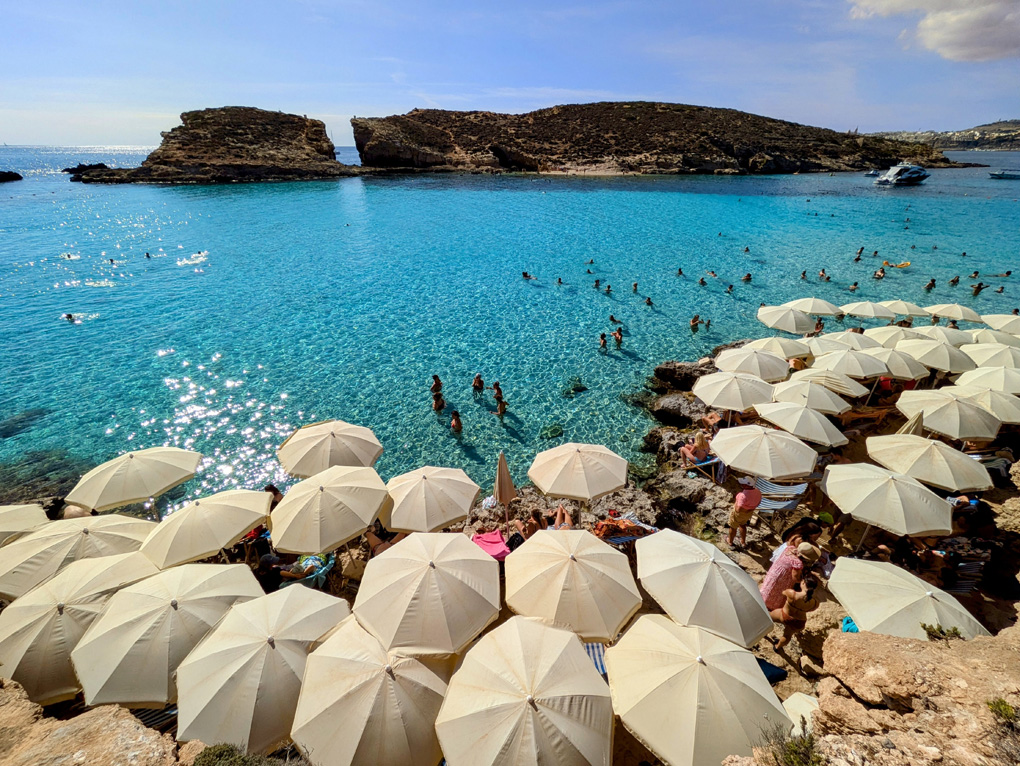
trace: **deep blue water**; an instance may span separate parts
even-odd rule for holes
[[[387,449],[377,465],[384,479],[423,464],[461,466],[484,487],[490,486],[497,452],[505,449],[515,478],[522,481],[534,452],[565,440],[599,442],[635,459],[649,418],[620,399],[666,358],[696,358],[721,342],[765,331],[754,319],[757,306],[812,294],[845,304],[851,281],[862,283],[856,299],[902,298],[923,304],[958,301],[985,313],[1007,312],[1020,302],[1020,182],[989,180],[986,169],[936,170],[920,189],[879,189],[861,174],[756,177],[610,178],[427,176],[211,187],[82,186],[56,171],[79,161],[135,165],[148,148],[0,148],[0,169],[17,169],[27,180],[0,187],[0,420],[34,408],[47,412],[22,432],[0,441],[0,463],[36,449],[61,449],[94,463],[128,449],[168,443],[192,447],[210,457],[188,492],[285,481],[273,451],[295,425],[335,417],[373,427]],[[951,275],[1008,270],[1017,270],[1001,295],[941,286]],[[430,374],[441,375],[450,407],[460,409],[466,429],[458,440],[430,409]],[[511,414],[500,424],[490,397],[475,401],[468,386],[475,371],[502,382]],[[598,334],[611,331],[610,313],[626,323],[623,350],[598,353]],[[978,153],[958,156],[1005,167],[1020,165],[1017,155]],[[869,275],[885,259],[914,264],[876,283]],[[711,330],[692,335],[687,322],[694,312],[712,319]],[[589,390],[565,399],[562,388],[577,375]],[[563,437],[546,440],[539,433],[549,425],[563,428]],[[881,256],[852,263],[860,246]],[[611,296],[592,289],[594,279],[613,285]],[[711,269],[720,275],[701,288],[696,279]],[[921,289],[931,275],[941,282],[931,295]],[[822,266],[833,276],[828,284],[814,277]],[[522,269],[538,274],[539,281],[522,281]],[[60,318],[67,311],[81,318],[77,325]]]

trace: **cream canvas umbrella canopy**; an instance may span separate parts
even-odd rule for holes
[[[605,652],[614,709],[627,729],[657,757],[672,766],[698,766],[721,763],[728,755],[750,756],[753,748],[761,743],[764,731],[777,725],[786,730],[793,725],[750,651],[697,627],[682,627],[663,615],[642,615],[615,645]]]
[[[755,376],[743,373],[719,372],[700,377],[693,386],[692,393],[710,407],[741,412],[746,411],[756,404],[770,401],[773,389],[772,385]]]
[[[878,303],[866,301],[848,303],[842,306],[842,312],[848,315],[862,318],[885,319],[894,319],[896,315],[892,310]]]
[[[912,328],[915,333],[920,337],[937,340],[955,347],[959,347],[964,344],[972,342],[972,338],[968,332],[953,328],[938,326],[924,326]]]
[[[351,466],[372,467],[383,451],[383,447],[370,429],[338,420],[328,420],[307,425],[295,430],[280,446],[277,451],[279,462],[289,474],[303,478],[308,478],[332,466]]]
[[[794,723],[791,736],[802,736],[806,733],[810,733],[812,729],[812,721],[814,712],[820,708],[818,698],[801,692],[795,692],[782,702],[783,706],[789,716]]]
[[[380,521],[386,529],[396,532],[430,532],[440,530],[466,518],[481,488],[470,479],[464,471],[460,469],[426,466],[392,478],[386,485],[391,502],[386,504],[380,514]]]
[[[817,458],[815,450],[787,432],[774,429],[767,429],[757,425],[750,425],[723,429],[712,442],[712,450],[726,465],[735,470],[769,479],[785,479],[806,476],[813,471]]]
[[[90,509],[101,511],[130,504],[145,502],[192,478],[202,457],[200,453],[173,447],[154,447],[125,453],[94,468],[84,475],[66,497],[66,502]]]
[[[409,655],[452,655],[460,652],[498,615],[500,604],[499,566],[497,562],[462,533],[414,533],[369,561],[356,598],[353,611],[359,622],[389,650],[396,650]]]
[[[819,384],[836,393],[853,398],[861,397],[868,393],[868,389],[847,376],[836,372],[811,368],[794,372],[791,376],[791,380],[807,381]]]
[[[941,341],[932,339],[908,339],[897,344],[896,349],[912,357],[917,361],[930,368],[952,373],[963,372],[976,368],[973,360],[957,348]]]
[[[273,546],[281,552],[305,554],[326,553],[362,534],[375,520],[388,497],[386,487],[373,468],[334,466],[293,486],[270,515],[270,527]]]
[[[993,367],[1020,368],[1020,349],[1013,346],[997,343],[969,343],[961,346],[960,350],[972,359],[977,367]]]
[[[879,464],[892,471],[910,476],[921,482],[950,491],[983,491],[992,488],[992,481],[986,468],[971,457],[939,441],[927,439],[917,435],[891,434],[880,436],[868,437],[866,441],[868,455]]]
[[[207,558],[216,554],[219,550],[233,546],[246,534],[267,521],[272,496],[269,492],[244,490],[229,490],[196,500],[162,520],[143,542],[140,551],[161,569]]]
[[[611,642],[643,603],[625,555],[585,530],[543,530],[534,535],[505,558],[506,604],[517,614],[539,618],[571,630],[588,642]]]
[[[925,337],[911,329],[893,326],[870,328],[864,331],[864,336],[872,339],[876,341],[886,348],[894,348],[897,342],[908,339]]]
[[[755,409],[762,418],[776,426],[806,441],[831,447],[848,444],[848,439],[821,413],[803,405],[786,402],[758,404]]]
[[[756,317],[761,323],[770,328],[794,334],[800,334],[811,331],[814,327],[814,323],[806,313],[786,306],[762,306],[757,312]]]
[[[844,351],[849,348],[847,344],[842,342],[839,339],[824,335],[809,338],[805,341],[814,356],[819,356],[827,353]]]
[[[935,494],[912,477],[869,464],[857,463],[830,465],[826,467],[820,487],[840,510],[869,525],[878,527],[895,535],[924,536],[939,536],[951,533],[951,508],[949,502]]]
[[[666,529],[636,541],[638,578],[645,589],[674,621],[682,625],[697,626],[747,648],[752,647],[773,629],[773,622],[761,596],[757,583],[739,566],[713,545],[672,530]]]
[[[952,438],[962,440],[988,441],[995,437],[1000,427],[1000,421],[987,411],[974,402],[954,396],[942,389],[917,391],[904,391],[897,401],[896,406],[898,410],[909,417],[919,412],[923,414],[924,428]]]
[[[947,386],[939,390],[950,395],[967,400],[976,404],[991,414],[1003,424],[1020,424],[1020,400],[1017,396],[986,388],[955,385],[956,386]]]
[[[971,342],[983,344],[994,343],[1016,347],[1020,347],[1020,338],[1007,332],[1003,332],[986,328],[980,328],[968,331],[968,333],[971,337]]]
[[[777,402],[788,402],[805,406],[825,414],[839,414],[851,410],[851,405],[836,394],[822,385],[806,380],[791,380],[776,385],[773,391],[773,400]]]
[[[743,348],[756,348],[772,352],[786,359],[801,358],[812,356],[812,352],[809,346],[804,342],[799,340],[777,336],[758,339],[748,343]]]
[[[1020,316],[1009,314],[989,314],[981,317],[984,322],[990,327],[995,330],[1016,335],[1020,335]]]
[[[842,331],[825,334],[819,337],[838,342],[842,345],[858,351],[873,348],[879,348],[882,344],[878,341],[862,333],[847,331]]]
[[[714,360],[716,366],[720,371],[739,372],[754,375],[768,382],[775,382],[785,379],[790,373],[789,365],[785,358],[772,352],[760,349],[741,347],[721,352]]]
[[[839,307],[827,301],[817,298],[811,297],[807,297],[786,302],[781,305],[798,310],[811,315],[824,315],[835,316],[843,313]]]
[[[1020,394],[1020,370],[1011,368],[993,367],[979,367],[979,368],[965,372],[956,379],[956,384],[960,386],[987,388],[1010,394]]]
[[[877,359],[886,365],[887,369],[885,377],[900,380],[919,380],[929,375],[929,370],[922,364],[907,354],[893,348],[881,347],[877,349],[868,349],[862,352]]]
[[[3,675],[20,683],[34,703],[45,705],[72,698],[79,692],[80,686],[71,663],[70,654],[89,626],[97,619],[112,594],[121,588],[158,573],[157,567],[139,552],[133,552],[72,562],[58,574],[17,599],[0,612],[0,660]]]
[[[493,488],[493,494],[498,502],[507,508],[510,504],[518,495],[511,476],[504,453],[500,451],[497,468],[496,476]]]
[[[925,431],[923,424],[923,413],[919,411],[907,419],[907,421],[894,433],[906,435],[924,436]]]
[[[851,378],[858,379],[869,379],[878,377],[888,372],[887,366],[878,359],[863,352],[850,349],[842,351],[826,353],[816,358],[810,367],[818,369],[841,373]]]
[[[89,628],[71,653],[72,663],[84,690],[86,705],[116,703],[137,707],[160,707],[178,698],[174,674],[183,659],[235,603],[259,597],[264,593],[247,565],[187,564],[166,570],[119,591],[111,597],[104,612]]]
[[[49,520],[41,506],[37,504],[0,505],[0,547],[15,536],[29,531],[48,523]]]
[[[626,486],[628,464],[626,460],[607,448],[599,445],[572,443],[567,443],[537,454],[528,472],[528,476],[543,494],[553,497],[573,499],[588,502]]]
[[[537,620],[515,616],[486,635],[470,649],[452,679],[435,725],[448,766],[609,766],[612,759],[613,712],[609,690],[574,633],[545,625]]]
[[[179,725],[177,736],[178,741],[198,740],[208,743],[230,743],[249,753],[267,753],[288,742],[310,645],[351,613],[347,602],[311,588],[289,587],[232,606],[219,623],[187,656],[177,670]]]
[[[972,309],[958,304],[937,304],[923,308],[931,315],[947,319],[967,321],[978,323],[984,323],[984,321],[978,313]]]
[[[423,660],[388,651],[351,616],[307,657],[291,735],[300,750],[314,766],[345,764],[352,766],[373,766],[387,764],[404,764],[408,766],[434,766],[443,758],[434,726],[447,689],[452,663]]]
[[[849,613],[860,630],[907,638],[928,639],[922,623],[949,629],[955,627],[967,639],[991,634],[952,596],[892,563],[842,557],[837,560],[828,588]]]
[[[897,315],[907,317],[925,317],[930,316],[929,312],[916,304],[901,300],[889,300],[885,301],[878,301],[879,305],[883,306],[891,310]]]
[[[114,514],[67,519],[50,522],[4,546],[0,555],[0,596],[9,600],[21,596],[40,583],[50,578],[73,561],[135,551],[156,525],[155,522]]]

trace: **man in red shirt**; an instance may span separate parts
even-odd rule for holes
[[[734,506],[729,517],[729,530],[727,540],[729,546],[734,547],[734,540],[739,529],[740,547],[746,546],[746,535],[747,525],[763,498],[761,492],[755,488],[753,479],[747,478],[741,478],[737,481],[742,487],[735,497]]]

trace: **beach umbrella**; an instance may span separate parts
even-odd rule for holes
[[[899,342],[895,348],[930,368],[952,373],[963,372],[976,367],[972,359],[957,348],[941,341],[932,339],[910,339]]]
[[[310,588],[290,587],[231,606],[219,623],[187,656],[177,669],[178,703],[178,741],[198,740],[208,743],[230,743],[248,753],[268,753],[288,743],[310,645],[351,613],[346,601]]]
[[[835,341],[846,347],[857,350],[862,350],[881,347],[882,343],[860,332],[842,331],[824,334],[818,337],[830,340]]]
[[[939,626],[947,630],[956,627],[966,639],[991,635],[953,596],[891,563],[841,557],[837,561],[828,585],[829,589],[851,616],[860,630],[906,638],[929,639],[923,625]]]
[[[923,416],[924,428],[957,440],[988,441],[995,438],[1000,426],[1000,421],[976,403],[952,395],[941,390],[903,391],[896,403],[897,409],[909,417],[920,411]]]
[[[459,669],[453,674],[435,726],[448,766],[521,766],[553,764],[565,766],[609,766],[612,760],[613,711],[609,690],[575,634],[528,618],[514,617],[486,635],[468,651]]]
[[[259,597],[264,593],[247,565],[186,564],[166,570],[120,590],[111,597],[103,613],[88,629],[71,653],[72,664],[83,687],[86,705],[117,703],[132,707],[161,707],[177,698],[175,671],[187,655],[216,624],[234,603]]]
[[[842,312],[848,315],[861,318],[884,319],[894,319],[896,315],[892,310],[878,303],[866,301],[848,303],[842,306]]]
[[[0,556],[0,596],[9,600],[19,597],[46,580],[74,561],[136,551],[156,524],[150,521],[114,514],[53,521],[5,545]]]
[[[808,315],[801,311],[784,306],[764,306],[759,308],[756,315],[758,320],[766,326],[770,328],[794,334],[800,334],[812,331],[815,325]]]
[[[992,488],[993,484],[986,468],[970,456],[938,440],[926,439],[919,435],[891,434],[881,436],[867,437],[866,444],[869,457],[891,471],[908,475],[921,482],[953,492],[962,491],[984,491]]]
[[[835,338],[825,335],[809,338],[805,341],[814,356],[819,356],[828,353],[848,350],[848,345]]]
[[[803,358],[813,355],[810,348],[804,341],[777,336],[758,339],[747,343],[745,348],[755,348],[773,352],[785,359]]]
[[[553,497],[566,498],[588,502],[626,486],[628,464],[626,460],[604,446],[589,444],[567,443],[536,454],[527,475],[543,494]]]
[[[971,344],[961,345],[960,350],[972,359],[978,367],[1003,367],[1015,369],[1020,368],[1020,348],[998,343],[981,343]]]
[[[778,725],[787,731],[792,723],[750,651],[700,628],[681,626],[663,615],[641,615],[618,642],[605,653],[614,710],[626,728],[658,758],[672,766],[697,766],[720,763],[729,755],[751,756],[753,748],[760,745],[767,730]]]
[[[773,622],[756,583],[750,575],[715,546],[673,530],[665,529],[657,533],[638,540],[636,544],[638,577],[643,587],[673,620],[682,625],[697,626],[749,649],[772,630]]]
[[[759,349],[744,347],[726,350],[720,353],[714,360],[716,366],[719,370],[733,372],[740,372],[754,375],[768,382],[774,382],[785,379],[790,373],[789,365],[785,358],[771,352]]]
[[[782,429],[806,441],[831,447],[848,444],[848,439],[821,413],[804,405],[787,402],[756,404],[755,409],[762,418]]]
[[[777,402],[788,402],[802,405],[825,414],[840,414],[850,410],[851,405],[824,386],[807,380],[791,380],[776,385],[773,391],[773,400]]]
[[[876,349],[868,349],[862,352],[875,358],[887,366],[887,371],[883,376],[897,380],[919,380],[925,378],[929,375],[929,370],[922,364],[906,353],[893,348],[880,347]]]
[[[801,692],[795,692],[781,703],[794,724],[790,735],[795,737],[802,736],[812,731],[812,720],[814,712],[820,708],[818,698]]]
[[[984,321],[978,313],[972,309],[958,304],[937,304],[923,308],[931,315],[946,319],[968,321],[978,323],[984,323]]]
[[[398,650],[407,655],[451,655],[462,651],[498,614],[500,606],[499,564],[465,535],[458,533],[414,533],[390,548],[369,560],[353,608],[357,620],[389,650]]]
[[[611,642],[642,604],[626,555],[584,530],[543,530],[533,535],[505,559],[506,604],[517,614],[540,618],[573,631],[587,642]]]
[[[981,367],[965,372],[958,377],[955,382],[960,386],[987,388],[1011,394],[1020,394],[1020,370],[1012,368],[992,367]]]
[[[470,479],[464,471],[460,469],[426,466],[392,478],[386,486],[391,502],[386,504],[380,514],[380,521],[386,529],[396,532],[430,532],[440,530],[466,518],[480,491],[480,487]]]
[[[267,521],[272,496],[269,492],[244,490],[229,490],[196,500],[162,520],[152,531],[139,550],[161,569],[208,558],[222,549],[231,547],[249,532]]]
[[[16,536],[35,529],[49,522],[45,512],[41,506],[37,504],[0,505],[0,547]]]
[[[864,336],[874,340],[884,347],[889,348],[894,348],[899,341],[914,338],[918,338],[925,337],[911,329],[891,325],[871,328],[864,331]]]
[[[773,389],[772,385],[755,376],[743,373],[720,372],[702,376],[696,380],[691,392],[708,406],[720,409],[742,412],[759,403],[770,401]]]
[[[887,366],[877,358],[868,355],[861,351],[847,349],[843,351],[827,353],[815,358],[811,366],[814,369],[818,369],[841,373],[851,378],[864,379],[876,378],[888,372]]]
[[[923,413],[920,411],[909,417],[905,423],[894,433],[906,435],[924,436],[925,431],[923,424]]]
[[[72,698],[79,692],[80,686],[70,660],[70,654],[89,626],[97,619],[112,594],[121,588],[157,573],[158,568],[138,552],[74,561],[52,578],[40,584],[8,605],[0,614],[0,663],[3,675],[20,683],[34,703],[45,705]]]
[[[1016,335],[1020,335],[1020,316],[1009,314],[991,314],[980,317],[990,327],[995,330]]]
[[[774,429],[767,429],[757,425],[749,425],[724,429],[712,440],[712,449],[724,464],[735,470],[769,479],[785,479],[805,476],[813,472],[817,457],[815,450],[787,432]]]
[[[853,398],[861,397],[868,393],[868,389],[844,374],[831,371],[813,368],[795,371],[791,376],[791,380],[812,382],[822,386],[836,393]]]
[[[101,511],[135,503],[143,503],[192,478],[202,457],[200,453],[173,447],[154,447],[125,453],[92,469],[82,477],[65,498],[66,502],[86,508]]]
[[[937,340],[955,347],[959,347],[967,343],[971,343],[972,339],[969,332],[954,328],[938,326],[924,326],[922,327],[913,328],[914,333],[919,337]]]
[[[326,553],[363,534],[374,522],[388,497],[386,487],[374,469],[366,467],[333,466],[294,485],[270,515],[270,528],[273,547],[282,552],[304,554]]]
[[[883,306],[894,312],[897,316],[912,317],[925,317],[930,316],[929,312],[916,304],[901,300],[895,300],[879,301],[879,305]]]
[[[510,504],[518,495],[511,476],[504,453],[500,451],[497,467],[497,471],[493,489],[493,494],[498,502],[504,506],[504,508],[508,508]]]
[[[1016,396],[1002,392],[980,387],[956,386],[947,386],[939,390],[950,395],[967,400],[976,404],[991,414],[1003,424],[1020,424],[1020,399]]]
[[[821,482],[821,489],[840,510],[871,526],[876,526],[898,536],[905,535],[920,537],[945,535],[951,533],[951,507],[948,501],[940,497],[910,476],[866,463],[836,464],[827,466]]]
[[[811,297],[807,297],[786,302],[781,305],[798,310],[811,315],[826,315],[835,316],[843,313],[839,307],[827,301],[817,298]]]
[[[994,343],[1016,347],[1020,347],[1020,337],[1008,333],[985,328],[978,329],[967,331],[970,336],[973,343],[987,344]]]
[[[452,663],[423,660],[388,651],[352,617],[345,619],[307,658],[291,734],[300,751],[315,765],[346,764],[353,766],[373,766],[385,764],[403,764],[407,766],[435,766],[443,757],[435,730],[435,721],[447,690]]]
[[[302,478],[308,478],[333,466],[351,466],[372,467],[383,451],[383,447],[370,429],[337,420],[328,420],[307,425],[295,430],[278,448],[277,455],[281,464],[289,474]]]

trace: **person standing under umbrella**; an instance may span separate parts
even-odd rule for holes
[[[754,485],[754,480],[746,477],[738,479],[741,489],[735,497],[734,505],[729,517],[729,528],[727,543],[730,547],[734,547],[734,541],[739,530],[740,543],[739,547],[744,548],[746,544],[747,525],[758,507],[762,499],[762,494]]]

